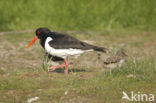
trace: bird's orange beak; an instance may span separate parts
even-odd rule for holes
[[[34,45],[34,43],[38,38],[36,35],[26,48],[27,50],[33,43]]]

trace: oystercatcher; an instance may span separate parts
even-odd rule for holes
[[[110,69],[110,75],[112,72],[112,70],[118,67],[120,68],[122,66],[126,59],[127,55],[124,51],[125,50],[121,49],[119,50],[113,55],[112,55],[105,60],[104,63],[105,67]]]
[[[78,56],[83,53],[91,51],[93,51],[106,52],[106,48],[102,47],[95,46],[81,41],[73,37],[66,34],[59,33],[55,32],[51,32],[48,28],[38,28],[36,31],[36,35],[32,41],[31,41],[27,47],[28,48],[38,39],[40,39],[40,43],[43,48],[44,48],[47,53],[53,56],[58,59],[63,59],[65,63],[57,66],[53,66],[49,68],[49,71],[53,71],[58,68],[65,67],[66,67],[66,69],[65,73],[68,74],[68,64],[69,64],[68,60],[68,56]]]

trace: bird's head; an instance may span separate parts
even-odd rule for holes
[[[34,43],[37,39],[41,39],[47,37],[47,36],[51,31],[47,28],[39,28],[35,31],[36,35],[33,39],[29,44],[27,47],[28,49],[33,43],[34,45]]]
[[[116,54],[117,55],[123,57],[127,57],[129,55],[126,54],[124,49],[121,49],[117,51]]]
[[[39,39],[43,38],[48,35],[51,31],[47,28],[38,28],[35,33],[36,33],[37,38]]]

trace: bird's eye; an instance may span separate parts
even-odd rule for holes
[[[37,34],[40,34],[40,31],[38,31]]]

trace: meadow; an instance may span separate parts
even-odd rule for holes
[[[63,0],[49,0],[45,1],[39,0],[31,0],[33,1],[27,0],[1,0],[0,3],[0,30],[3,31],[15,30],[30,29],[35,29],[38,27],[46,27],[53,28],[53,30],[78,30],[83,31],[81,30],[96,31],[102,31],[105,29],[109,30],[116,29],[124,29],[122,28],[141,30],[155,30],[156,24],[156,4],[155,0],[129,0],[131,1],[125,0],[67,0],[69,1]]]
[[[8,34],[0,33],[0,42],[1,40],[0,49],[0,103],[26,103],[30,98],[39,97],[37,101],[31,103],[128,103],[135,103],[135,101],[129,101],[121,100],[123,90],[130,96],[131,91],[155,95],[156,100],[156,42],[155,40],[156,36],[155,32],[156,22],[156,2],[153,0],[89,0],[68,0],[68,2],[64,0],[49,0],[45,1],[37,0],[0,0],[0,32],[13,31],[17,31]],[[53,72],[46,72],[47,68],[44,64],[44,51],[38,41],[28,50],[25,49],[34,36],[34,32],[18,33],[19,30],[34,30],[39,27],[47,27],[54,31],[58,31],[63,33],[67,33],[72,36],[89,43],[96,45],[105,47],[109,49],[109,53],[108,54],[93,52],[84,54],[76,59],[71,57],[70,60],[69,75],[66,76],[63,72],[63,68]],[[128,55],[126,63],[120,68],[114,69],[110,75],[109,70],[104,67],[104,62],[105,58],[114,53],[120,48],[124,48]],[[100,58],[97,56],[100,55]]]

